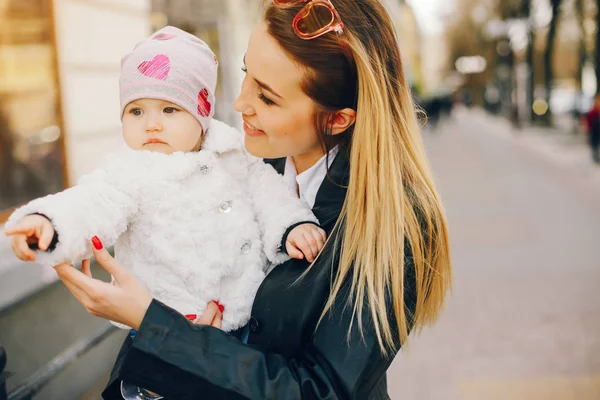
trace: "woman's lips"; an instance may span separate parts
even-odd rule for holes
[[[248,136],[260,136],[265,134],[265,132],[256,128],[244,120],[244,123],[243,128],[245,132]]]

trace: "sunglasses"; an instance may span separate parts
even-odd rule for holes
[[[298,4],[299,3],[307,3],[296,15],[292,23],[293,30],[299,38],[306,40],[311,40],[332,31],[342,35],[344,25],[341,19],[330,0],[273,0],[274,4],[282,6]]]

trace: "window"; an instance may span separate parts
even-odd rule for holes
[[[55,46],[53,37],[52,0],[0,0],[0,222],[6,219],[11,209],[34,198],[62,190],[66,185],[65,160],[60,114]]]

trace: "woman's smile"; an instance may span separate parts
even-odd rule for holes
[[[247,122],[245,118],[244,119],[244,123],[243,128],[245,133],[249,136],[258,136],[265,135],[264,131],[257,128]]]

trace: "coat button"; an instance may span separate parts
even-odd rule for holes
[[[211,171],[211,167],[207,165],[201,165],[200,167],[200,171],[203,175],[207,175]]]
[[[258,321],[255,317],[251,317],[249,323],[249,328],[250,332],[255,333],[257,333],[259,330],[260,326]]]
[[[232,201],[224,201],[219,205],[218,210],[221,213],[228,213],[231,211],[232,207]]]
[[[249,254],[249,253],[251,249],[251,242],[247,241],[248,242],[245,242],[241,248],[241,250],[242,254],[246,255]]]

